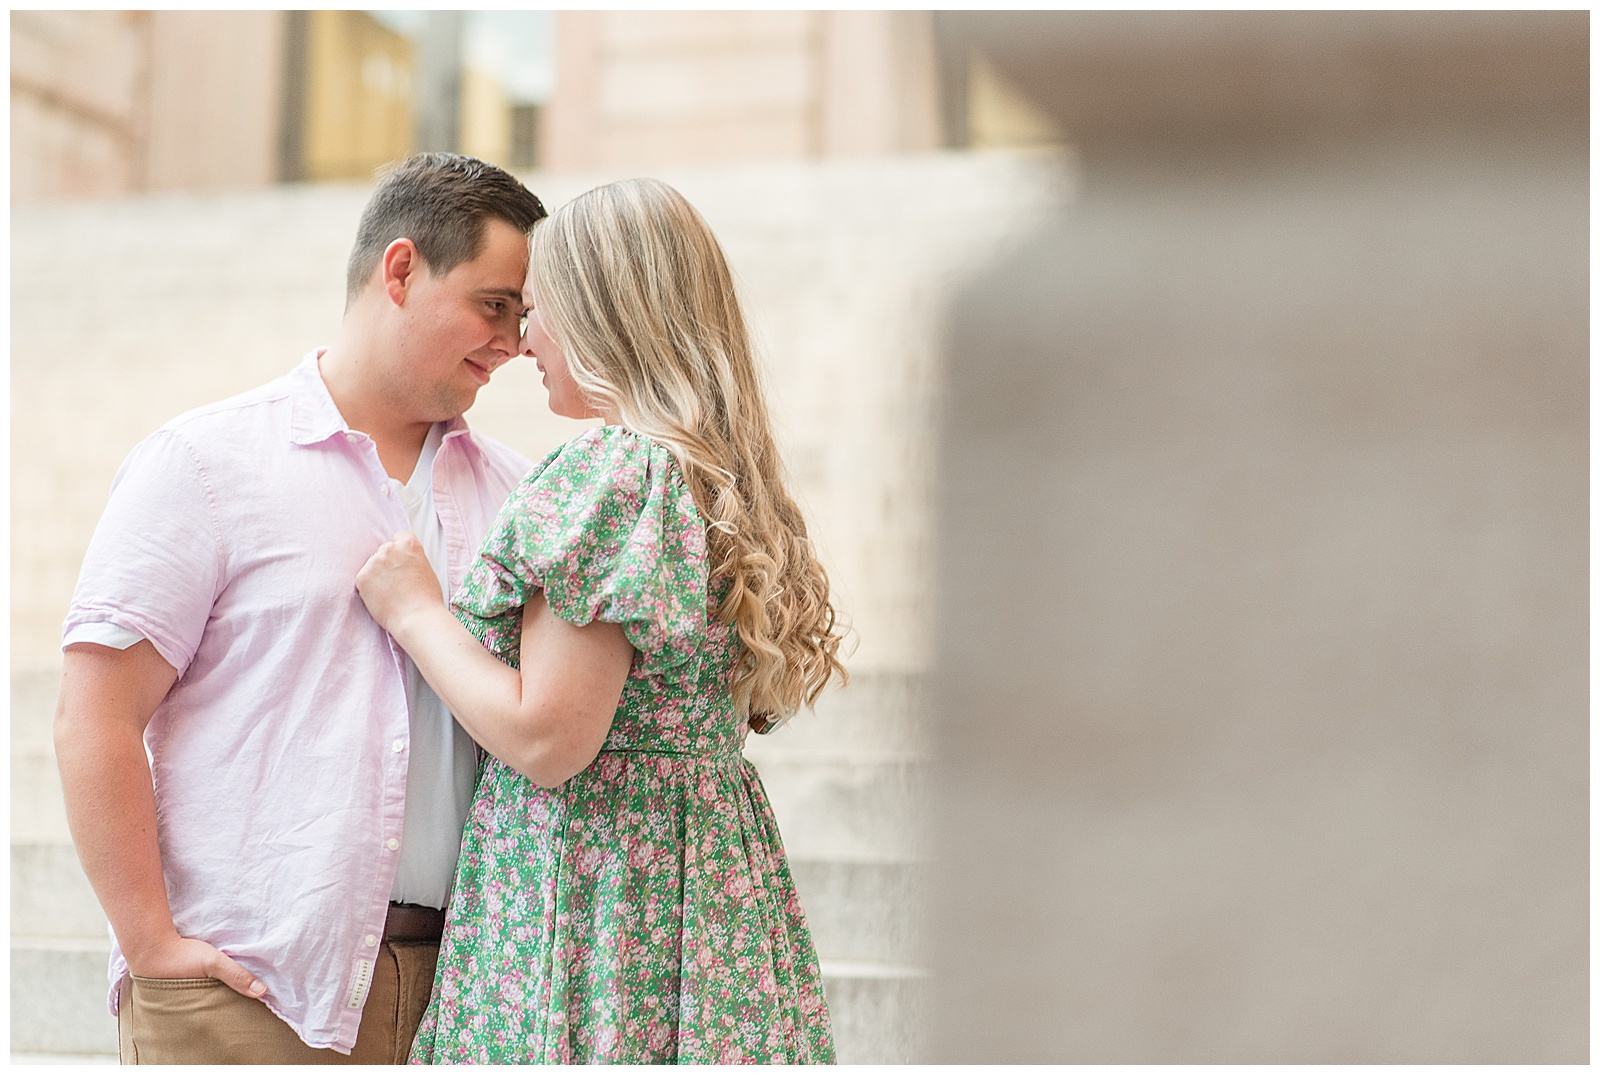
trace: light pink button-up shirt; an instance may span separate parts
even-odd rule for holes
[[[181,415],[139,444],[123,464],[86,556],[64,631],[86,622],[110,622],[149,639],[180,676],[147,725],[163,868],[177,932],[210,942],[266,983],[265,1002],[309,1044],[348,1053],[353,1045],[382,932],[403,829],[409,732],[402,654],[367,613],[354,587],[355,574],[378,545],[409,524],[369,437],[349,429],[327,392],[313,353],[285,377],[243,395]],[[517,452],[472,434],[459,417],[448,425],[433,466],[433,489],[447,547],[451,590],[460,583],[505,496],[530,466]],[[127,963],[114,945],[110,970],[112,1011]]]

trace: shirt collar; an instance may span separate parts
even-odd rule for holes
[[[288,376],[292,409],[290,436],[293,443],[304,446],[321,443],[343,432],[350,432],[349,427],[333,400],[320,374],[319,359],[328,348],[321,347],[306,355]],[[445,422],[442,440],[447,441],[459,438],[475,449],[479,448],[463,416],[458,415]]]
[[[293,443],[307,446],[323,442],[342,432],[348,432],[349,428],[322,380],[318,363],[326,348],[318,348],[304,357],[288,377],[292,409],[290,436]]]

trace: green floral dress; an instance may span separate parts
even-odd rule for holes
[[[597,620],[621,624],[637,653],[608,737],[592,765],[556,789],[543,789],[486,754],[467,823],[432,996],[411,1054],[412,1063],[833,1062],[834,1053],[818,962],[768,802],[756,771],[741,755],[745,726],[733,708],[729,689],[740,644],[732,628],[709,614],[721,588],[709,585],[705,527],[668,449],[618,426],[590,430],[549,455],[511,494],[453,604],[460,619],[485,647],[514,668],[518,664],[522,606],[541,587],[554,614],[578,626]]]

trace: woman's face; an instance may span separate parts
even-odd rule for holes
[[[547,390],[550,409],[557,415],[577,419],[589,418],[596,416],[586,405],[579,387],[570,374],[564,352],[548,330],[540,311],[533,302],[531,292],[525,289],[522,299],[529,310],[525,332],[520,342],[521,353],[534,358],[543,375],[543,383]]]

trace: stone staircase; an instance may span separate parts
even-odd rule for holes
[[[841,1063],[895,1063],[912,1059],[925,990],[919,947],[924,866],[921,833],[924,757],[907,676],[861,675],[848,689],[826,695],[817,708],[771,736],[753,737],[747,749],[768,789],[822,961]],[[116,1027],[105,1007],[105,975],[109,946],[105,919],[83,874],[68,837],[49,733],[58,676],[53,672],[17,672],[13,677],[11,898],[12,940],[11,1060],[16,1063],[116,1062]]]
[[[822,697],[815,713],[802,713],[788,726],[768,736],[752,736],[745,747],[768,792],[819,954],[841,1063],[905,1063],[914,1059],[926,989],[921,943],[926,866],[920,819],[926,815],[926,754],[911,677],[879,673],[857,676],[847,689]]]
[[[106,971],[110,946],[106,920],[82,872],[68,834],[51,740],[51,725],[59,674],[53,670],[14,671],[12,684],[11,805],[11,1058],[13,1062],[116,1062],[116,1024],[106,1011]]]

